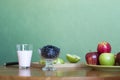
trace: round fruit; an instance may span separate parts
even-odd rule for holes
[[[65,63],[63,59],[62,58],[58,58],[52,62],[55,64],[64,64]]]
[[[103,41],[105,42],[100,42],[97,47],[97,50],[99,54],[104,53],[110,53],[111,51],[111,45],[107,42]]]
[[[42,59],[38,62],[40,63],[38,64],[45,65],[45,63],[46,63],[44,59]]]
[[[99,59],[98,61],[99,57],[99,54],[96,52],[89,52],[87,53],[86,53],[85,57],[87,64],[98,65],[99,63]]]
[[[76,62],[80,61],[80,57],[76,55],[66,54],[66,56],[67,60],[71,63],[78,63]]]
[[[118,52],[116,56],[115,54],[116,64],[116,65],[120,65],[120,52]]]
[[[99,56],[99,61],[100,65],[102,65],[111,66],[115,64],[115,58],[114,54],[110,53],[104,53]]]

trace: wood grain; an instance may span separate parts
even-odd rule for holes
[[[57,70],[55,71],[42,71],[41,69],[41,65],[34,63],[36,64],[32,64],[32,67],[29,69],[19,69],[17,65],[15,66],[7,66],[9,67],[1,66],[0,69],[0,80],[114,80],[112,79],[116,80],[120,80],[120,72],[118,71],[101,71],[93,70],[90,68],[89,68],[82,64],[66,64],[62,66],[63,65],[59,65],[55,66],[57,67]]]

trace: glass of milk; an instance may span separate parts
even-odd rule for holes
[[[17,47],[17,52],[18,58],[19,68],[21,69],[25,69],[30,68],[31,64],[31,60],[32,56],[33,48],[31,44],[17,44],[16,49]]]
[[[31,76],[31,70],[29,69],[19,69],[19,76]]]

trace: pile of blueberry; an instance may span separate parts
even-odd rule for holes
[[[47,59],[53,59],[58,57],[60,52],[60,49],[58,47],[51,45],[46,45],[48,46],[44,46],[41,50],[41,56]]]

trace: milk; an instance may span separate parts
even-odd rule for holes
[[[19,76],[31,76],[31,72],[30,69],[19,69]]]
[[[24,50],[22,51],[17,51],[18,57],[19,67],[30,67],[32,55],[32,50]]]

